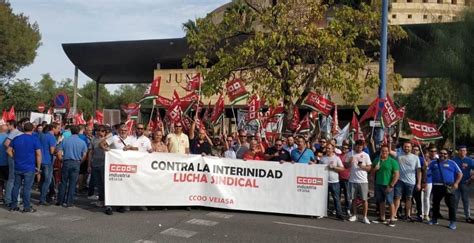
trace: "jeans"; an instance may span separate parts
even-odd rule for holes
[[[99,201],[104,201],[104,175],[105,171],[103,166],[101,167],[92,167],[91,176],[90,182],[94,180],[94,185],[90,186],[92,185],[89,182],[89,196],[93,195],[94,193],[94,187],[97,186],[99,193]],[[91,187],[92,187],[92,194],[91,191]]]
[[[342,214],[340,202],[340,187],[339,183],[328,183],[328,192],[331,193],[333,201],[337,216],[341,216]]]
[[[41,168],[42,174],[41,173],[40,194],[40,203],[44,203],[46,202],[46,198],[49,191],[50,185],[52,180],[53,170],[53,165],[51,164],[47,165],[43,164],[41,164]]]
[[[72,205],[74,202],[75,191],[80,168],[80,161],[69,160],[65,160],[61,169],[61,181],[59,186],[58,201],[59,204],[63,204]],[[67,191],[67,198],[66,195],[66,189]]]
[[[456,219],[455,197],[455,195],[453,194],[448,194],[446,191],[446,186],[442,185],[433,185],[432,191],[433,197],[433,219],[435,220],[439,218],[440,216],[440,203],[443,198],[445,199],[445,202],[448,208],[449,216],[449,220],[455,223]]]
[[[456,201],[455,199],[455,203],[456,213],[458,208],[460,199],[462,199],[463,203],[464,213],[465,219],[470,218],[470,214],[469,197],[470,192],[469,185],[467,185],[464,183],[462,184],[460,184],[458,189],[456,190],[455,195]]]
[[[4,197],[5,202],[7,205],[11,203],[12,203],[12,193],[14,185],[15,177],[15,164],[13,158],[9,157],[8,158],[9,175],[8,180],[5,189],[5,199]]]
[[[20,188],[23,184],[23,203],[24,209],[29,209],[30,207],[30,202],[31,190],[34,180],[35,176],[35,172],[24,172],[16,171],[15,173],[14,180],[15,178],[14,185],[12,195],[12,203],[10,207],[12,208],[16,208],[18,204],[18,197],[20,190]]]
[[[351,206],[350,192],[350,188],[349,181],[347,180],[340,180],[339,185],[340,183],[340,195],[343,194],[344,194],[344,200],[345,198],[344,204],[345,210],[350,210]],[[341,199],[341,196],[340,197]]]

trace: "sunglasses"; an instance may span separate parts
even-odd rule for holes
[[[137,130],[144,130],[144,128],[137,128]]]
[[[177,128],[181,128],[183,126],[174,126]]]
[[[106,130],[99,130],[99,132],[106,132]]]
[[[120,130],[120,132],[128,132],[128,130]]]
[[[443,152],[441,153],[439,154],[441,155],[448,155],[448,153]]]
[[[430,152],[434,152],[434,153],[438,151],[436,150],[430,150]]]
[[[245,135],[241,135],[238,137],[248,137]]]
[[[275,146],[282,146],[282,144],[275,144]]]

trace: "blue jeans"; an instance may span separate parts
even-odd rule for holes
[[[341,180],[341,178],[339,183],[340,185],[340,195],[343,194],[345,199],[344,204],[345,210],[350,210],[351,208],[351,201],[350,197],[351,193],[350,192],[350,188],[349,181],[347,180]]]
[[[53,165],[51,164],[47,165],[43,164],[41,164],[41,170],[42,172],[41,177],[41,181],[40,186],[41,184],[40,191],[40,203],[44,203],[46,202],[46,198],[49,191],[49,189],[52,179],[53,169]]]
[[[9,175],[8,180],[5,189],[5,202],[7,205],[11,203],[12,203],[12,194],[15,178],[15,164],[13,158],[9,157],[8,158]]]
[[[65,160],[61,169],[61,181],[59,186],[58,201],[59,204],[63,204],[72,205],[74,202],[75,191],[80,168],[80,161],[69,160]],[[67,198],[65,198],[67,189]]]
[[[35,173],[36,172],[23,172],[17,171],[16,170],[14,179],[15,179],[13,188],[12,197],[12,203],[10,207],[12,208],[16,208],[18,204],[18,197],[20,189],[20,188],[23,184],[23,203],[24,209],[29,209],[30,207],[30,203],[31,189],[34,181]]]
[[[387,187],[386,185],[380,185],[376,184],[375,186],[375,190],[376,202],[377,204],[386,202],[386,204],[391,205],[393,204],[394,196],[394,192],[393,188],[390,192],[387,193],[386,191]]]
[[[99,201],[104,201],[104,168],[105,170],[104,166],[100,166],[102,167],[92,167],[91,176],[91,181],[94,180],[94,185],[93,187],[97,186],[99,194]],[[93,189],[91,194],[91,183],[89,183],[89,196],[94,194],[94,190]]]
[[[458,189],[456,190],[455,195],[455,208],[457,213],[460,199],[462,199],[464,211],[465,218],[470,218],[469,196],[470,192],[469,185],[467,185],[465,183],[461,184],[460,184]]]
[[[328,183],[328,192],[331,193],[333,201],[337,216],[341,216],[342,214],[340,202],[340,187],[339,183]]]

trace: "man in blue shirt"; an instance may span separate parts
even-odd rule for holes
[[[312,164],[315,160],[315,156],[312,150],[308,148],[307,149],[305,138],[301,136],[298,136],[296,142],[297,140],[297,148],[295,149],[291,152],[291,156],[292,162],[301,163]]]
[[[4,188],[7,183],[9,174],[8,161],[8,157],[5,146],[1,146],[1,144],[3,144],[7,138],[7,133],[6,135],[7,127],[3,121],[0,121],[3,124],[0,124],[0,202],[4,200],[3,196],[3,192],[2,194]]]
[[[40,172],[41,158],[41,146],[38,138],[32,135],[33,129],[33,124],[28,122],[23,125],[24,134],[21,135],[14,138],[7,151],[10,156],[14,158],[15,164],[15,178],[12,195],[12,202],[10,206],[10,211],[20,211],[17,206],[20,187],[23,186],[23,205],[24,207],[23,212],[35,212],[36,210],[31,207],[30,204],[31,188],[33,184],[35,175]]]
[[[434,225],[438,224],[437,220],[440,216],[440,202],[444,197],[448,208],[450,222],[448,227],[453,230],[456,229],[456,217],[455,198],[454,191],[458,189],[460,183],[463,175],[457,164],[453,161],[448,159],[448,151],[445,149],[441,149],[439,153],[439,159],[433,161],[429,164],[427,173],[430,174],[433,186],[432,190],[433,200],[433,217],[429,224]]]
[[[460,199],[462,198],[465,218],[466,222],[473,223],[474,221],[470,216],[470,212],[469,199],[470,192],[469,187],[471,183],[471,173],[474,169],[474,162],[471,158],[467,157],[467,149],[465,145],[458,146],[458,156],[453,159],[460,168],[463,174],[458,190],[457,189],[455,195],[456,201],[455,203],[456,213],[457,211]]]
[[[9,208],[12,201],[12,194],[15,177],[15,163],[13,158],[12,157],[8,157],[9,178],[5,189],[5,203]],[[11,141],[16,137],[22,134],[23,133],[19,130],[19,126],[17,129],[17,122],[14,120],[8,120],[7,122],[8,132],[8,136],[6,140],[5,140],[3,144],[6,150],[7,149],[11,146],[10,145]]]
[[[53,159],[56,148],[56,144],[57,142],[55,136],[60,132],[60,127],[58,123],[53,122],[51,125],[47,125],[44,129],[45,133],[38,133],[38,137],[40,141],[41,146],[42,158],[41,171],[42,171],[41,175],[40,190],[40,198],[39,205],[47,206],[49,205],[46,201],[46,196],[47,196],[52,178],[53,170]]]
[[[56,204],[57,206],[72,207],[74,202],[74,198],[77,180],[79,175],[80,165],[85,159],[87,152],[87,148],[86,144],[78,135],[79,131],[79,127],[75,126],[71,126],[71,134],[73,135],[63,140],[59,149],[60,150],[58,154],[59,158],[63,160],[63,164],[61,170],[61,181],[59,187],[58,199]],[[66,198],[66,189],[68,193]]]

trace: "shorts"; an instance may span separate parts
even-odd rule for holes
[[[399,179],[395,186],[394,191],[394,196],[397,198],[412,198],[415,185],[408,184],[400,180]]]
[[[366,201],[368,200],[368,183],[350,183],[351,185],[351,197],[353,200],[357,198],[358,197],[363,200]]]
[[[377,205],[378,203],[387,202],[385,203],[389,205],[393,204],[394,195],[394,191],[393,189],[389,192],[388,193],[385,191],[388,186],[382,185],[375,185],[375,191],[376,201]]]
[[[0,180],[2,180],[7,181],[9,176],[9,167],[7,166],[0,166]]]

